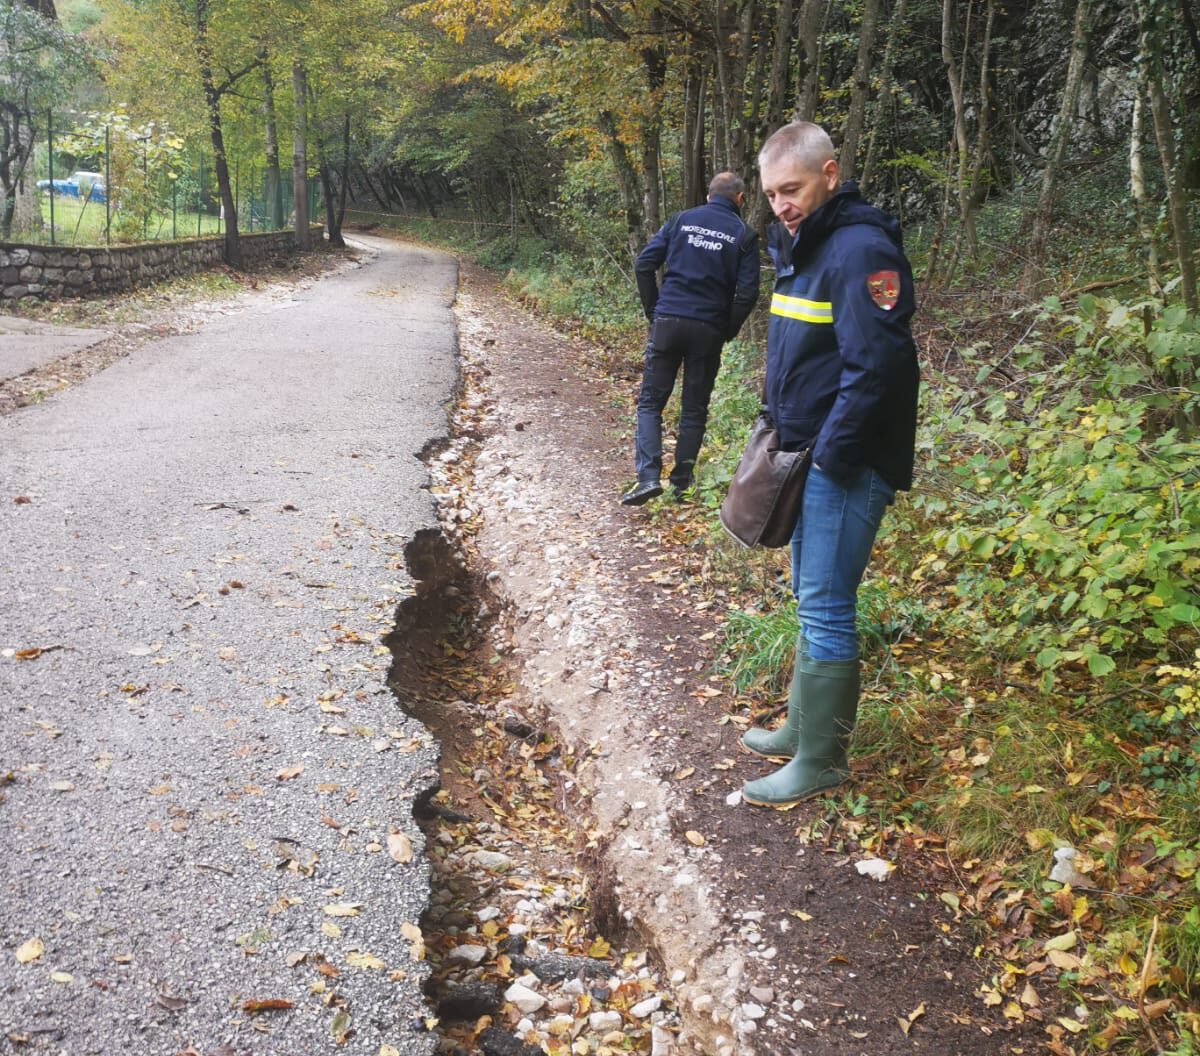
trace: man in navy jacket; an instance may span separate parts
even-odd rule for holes
[[[673,215],[643,248],[635,263],[638,290],[651,330],[646,350],[643,380],[638,400],[635,457],[637,484],[620,498],[624,505],[640,505],[662,493],[662,412],[672,392],[680,366],[684,367],[680,415],[670,482],[678,495],[690,487],[706,425],[709,401],[719,367],[721,346],[736,335],[758,297],[759,267],[757,234],[738,215],[745,196],[743,181],[731,172],[722,172],[710,181],[707,204]],[[661,288],[656,281],[657,269],[666,264]]]
[[[742,797],[750,804],[785,807],[843,782],[849,775],[845,748],[857,717],[859,665],[855,623],[857,590],[887,504],[912,484],[919,371],[909,322],[915,308],[912,272],[902,247],[898,222],[864,201],[853,183],[841,184],[830,138],[819,126],[797,121],[775,132],[759,153],[762,188],[779,222],[772,229],[768,247],[776,269],[766,356],[765,402],[787,450],[812,449],[812,463],[791,545],[792,583],[800,623],[787,720],[778,731],[750,730],[743,737],[744,746],[759,755],[787,761],[781,770],[745,784]]]

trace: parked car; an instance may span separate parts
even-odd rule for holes
[[[39,180],[36,185],[39,190],[49,191],[53,185],[54,195],[82,199],[86,201],[102,203],[106,202],[106,189],[102,173],[78,170],[65,179]]]

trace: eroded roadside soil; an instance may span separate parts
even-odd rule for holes
[[[920,1052],[966,1055],[1036,1051],[1036,1013],[1017,1026],[980,999],[990,966],[973,956],[974,940],[939,895],[956,887],[952,865],[914,842],[888,848],[894,869],[882,883],[859,874],[854,865],[873,855],[854,840],[855,825],[831,824],[821,802],[782,813],[749,808],[735,794],[764,764],[739,750],[725,683],[712,673],[713,641],[729,602],[704,574],[723,542],[675,533],[670,509],[623,510],[615,500],[627,477],[632,382],[602,377],[594,349],[545,327],[511,301],[488,274],[464,264],[457,310],[464,383],[453,440],[429,459],[444,530],[466,565],[450,622],[464,637],[440,645],[458,679],[418,712],[444,739],[443,793],[431,808],[438,840],[475,869],[451,869],[454,891],[427,923],[426,937],[442,958],[441,975],[459,984],[519,978],[507,956],[530,926],[496,901],[505,886],[527,893],[531,882],[578,913],[564,950],[599,935],[616,948],[589,951],[633,970],[609,1006],[596,986],[538,995],[559,1009],[556,1030],[547,1028],[552,1007],[523,1012],[506,999],[475,1007],[475,1029],[459,1036],[479,1042],[480,1028],[501,1025],[521,1048],[482,1051],[621,1052],[870,1056]],[[606,1036],[590,1031],[589,1008],[618,1012]],[[459,955],[478,962],[454,972],[448,952],[456,943],[482,947]],[[515,859],[488,879],[477,851]],[[652,1016],[634,1017],[628,1010],[647,995],[657,1000]],[[539,992],[537,973],[524,974],[528,989]]]

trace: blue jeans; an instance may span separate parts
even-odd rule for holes
[[[825,661],[845,661],[857,658],[856,613],[857,591],[886,507],[893,501],[894,491],[873,469],[863,469],[855,479],[841,483],[813,465],[806,484],[801,513],[791,539],[792,586],[802,633],[806,639],[810,659]]]
[[[681,365],[683,369],[680,416],[670,482],[679,488],[689,487],[705,431],[710,398],[719,368],[722,338],[716,327],[700,321],[681,317],[660,316],[654,319],[646,349],[643,379],[638,401],[635,449],[635,467],[638,481],[658,481],[662,470],[662,412],[671,394]]]

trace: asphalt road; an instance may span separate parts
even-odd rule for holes
[[[385,685],[391,659],[380,640],[412,582],[402,562],[406,541],[436,521],[418,451],[446,431],[446,405],[455,385],[454,261],[442,254],[366,239],[374,256],[285,298],[267,293],[193,333],[148,345],[63,395],[0,420],[0,889],[0,1052],[163,1054],[429,1053],[417,921],[428,899],[428,867],[411,803],[436,780],[437,750],[425,728],[403,714]]]

